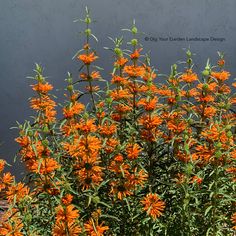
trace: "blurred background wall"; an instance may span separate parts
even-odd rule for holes
[[[71,58],[82,45],[83,41],[79,33],[83,29],[83,25],[79,23],[73,23],[73,20],[84,16],[84,10],[86,5],[90,8],[92,15],[96,22],[93,26],[93,31],[100,41],[95,46],[101,58],[97,64],[105,69],[104,78],[109,80],[110,76],[112,61],[111,53],[103,49],[104,46],[112,46],[111,42],[107,37],[117,37],[128,34],[119,29],[130,27],[133,19],[136,19],[137,27],[147,34],[140,37],[145,52],[151,50],[152,64],[159,69],[159,73],[169,73],[170,65],[185,57],[183,49],[190,47],[192,51],[196,53],[195,58],[196,70],[201,71],[208,57],[215,63],[217,56],[217,51],[224,51],[227,59],[227,67],[235,77],[236,72],[236,13],[236,0],[126,0],[15,0],[0,0],[0,91],[0,156],[12,164],[14,156],[18,149],[18,145],[14,141],[18,131],[10,128],[16,125],[16,121],[23,122],[33,114],[28,105],[28,98],[33,95],[29,85],[31,81],[25,77],[33,75],[34,62],[41,63],[45,68],[45,75],[49,76],[49,81],[56,87],[55,94],[61,99],[65,84],[64,80],[69,70],[76,77],[78,73],[79,63]],[[178,38],[194,37],[209,38],[217,38],[222,41],[171,41],[169,37]],[[20,178],[23,167],[18,162],[10,170]],[[167,38],[167,40],[160,40],[160,38]]]

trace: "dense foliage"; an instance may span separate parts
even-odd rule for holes
[[[15,139],[21,147],[18,155],[25,164],[28,170],[25,180],[17,183],[9,172],[3,173],[5,161],[0,160],[0,191],[4,192],[10,207],[2,219],[0,225],[0,235],[28,236],[45,235],[63,236],[67,235],[128,235],[169,235],[173,236],[216,235],[233,235],[236,228],[235,182],[236,178],[235,124],[236,118],[234,107],[236,100],[234,89],[236,83],[229,84],[230,73],[226,71],[224,55],[220,52],[217,65],[211,65],[209,60],[200,75],[194,72],[194,65],[191,50],[186,50],[186,60],[179,65],[173,65],[168,76],[159,75],[151,63],[148,55],[143,53],[139,40],[140,34],[134,22],[130,29],[125,29],[132,37],[124,50],[124,37],[113,39],[114,47],[109,49],[114,57],[114,66],[111,70],[111,79],[104,80],[100,74],[101,68],[95,65],[99,57],[91,45],[93,40],[97,41],[90,28],[92,21],[88,9],[83,21],[85,25],[85,42],[82,49],[75,54],[79,64],[79,81],[68,72],[66,95],[66,101],[63,106],[57,103],[51,93],[53,86],[46,81],[42,67],[36,64],[32,88],[36,95],[30,99],[30,105],[35,113],[31,120],[19,125],[19,137]],[[82,96],[90,96],[91,102],[85,105],[80,102]],[[56,114],[62,112],[63,116]]]

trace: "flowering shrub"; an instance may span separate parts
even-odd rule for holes
[[[51,93],[53,86],[47,82],[41,66],[36,64],[32,88],[36,95],[30,99],[30,105],[35,114],[32,120],[19,125],[19,137],[15,139],[20,146],[19,156],[28,169],[25,181],[17,183],[11,173],[3,173],[5,161],[0,160],[0,171],[1,175],[0,190],[5,193],[9,208],[2,218],[0,226],[0,235],[52,235],[57,236],[72,235],[123,235],[233,235],[236,228],[236,201],[235,190],[236,186],[235,115],[234,106],[236,98],[228,81],[230,73],[226,71],[224,55],[220,52],[218,62],[215,67],[208,61],[205,68],[199,76],[195,71],[191,52],[187,49],[184,67],[172,65],[170,75],[160,79],[150,61],[149,55],[144,55],[138,38],[140,34],[134,23],[130,29],[126,29],[132,37],[128,44],[129,49],[123,49],[124,38],[112,39],[115,48],[109,48],[114,58],[114,66],[111,71],[111,80],[107,81],[107,85],[100,89],[97,82],[105,82],[100,73],[100,68],[95,64],[99,58],[92,46],[92,40],[96,39],[90,28],[91,18],[87,9],[84,24],[85,42],[83,48],[75,54],[80,66],[79,73],[79,80],[74,80],[70,72],[67,79],[66,100],[64,105],[57,104]],[[89,96],[92,102],[86,105],[80,102],[81,96]],[[63,116],[57,116],[57,112],[62,112]],[[231,85],[236,87],[236,82]]]

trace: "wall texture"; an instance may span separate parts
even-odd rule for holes
[[[119,30],[128,27],[132,24],[132,19],[136,19],[137,27],[147,34],[140,37],[145,51],[151,50],[152,63],[159,69],[159,73],[168,73],[170,64],[174,63],[179,59],[185,57],[182,49],[190,47],[192,51],[196,53],[195,59],[196,69],[201,70],[209,56],[215,62],[218,50],[225,52],[228,63],[228,68],[232,74],[236,75],[236,29],[235,0],[123,0],[42,0],[38,1],[32,0],[0,0],[0,84],[1,91],[0,96],[0,115],[1,119],[0,128],[0,156],[5,158],[13,164],[13,158],[18,149],[14,139],[17,135],[17,131],[9,128],[16,125],[16,120],[22,122],[29,117],[32,113],[28,107],[28,97],[33,96],[29,87],[30,81],[26,77],[32,75],[32,71],[35,62],[41,63],[45,68],[45,73],[57,89],[56,93],[60,98],[63,91],[67,70],[76,75],[79,64],[71,59],[74,54],[82,45],[82,40],[78,32],[82,30],[82,24],[73,23],[74,19],[82,17],[86,5],[91,9],[92,15],[97,21],[94,25],[94,33],[100,39],[96,47],[102,59],[99,60],[99,65],[107,70],[111,64],[111,54],[102,48],[112,44],[106,36],[117,37],[126,33]],[[23,170],[19,163],[13,169],[13,173],[20,177],[20,172]],[[201,41],[197,38],[208,38],[210,41]],[[104,73],[105,79],[110,79],[109,73]],[[193,37],[196,41],[188,41]],[[215,41],[216,38],[222,41]]]

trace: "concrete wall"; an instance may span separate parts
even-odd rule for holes
[[[117,37],[123,33],[119,29],[129,27],[135,17],[138,28],[148,34],[140,38],[146,51],[151,50],[152,63],[158,68],[160,73],[169,73],[169,65],[184,57],[183,48],[190,47],[196,54],[195,58],[196,68],[200,71],[209,56],[215,62],[218,50],[226,53],[228,64],[228,68],[234,76],[236,72],[236,23],[236,0],[85,0],[0,0],[0,86],[1,90],[0,97],[0,115],[1,119],[0,128],[0,156],[6,158],[11,164],[18,147],[14,140],[18,132],[8,128],[16,125],[15,121],[24,122],[32,113],[28,106],[28,98],[33,94],[28,85],[32,82],[25,78],[31,74],[35,62],[41,63],[45,68],[45,73],[50,77],[50,81],[59,90],[54,93],[59,96],[63,93],[64,81],[67,71],[77,74],[78,63],[70,59],[81,46],[82,42],[78,32],[82,30],[82,24],[73,23],[74,19],[82,17],[86,5],[91,9],[92,15],[97,21],[94,26],[94,32],[100,41],[96,46],[101,58],[98,64],[108,70],[111,63],[111,54],[102,48],[111,44],[107,36]],[[186,37],[208,37],[223,38],[223,41],[196,41],[192,42],[186,41]],[[18,163],[13,169],[13,173],[19,176],[22,169]],[[185,38],[185,41],[170,41],[169,37],[176,37]],[[167,41],[160,41],[159,37],[168,39]],[[105,78],[110,79],[109,74],[105,73]]]

